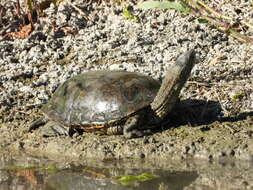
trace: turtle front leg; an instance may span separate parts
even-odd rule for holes
[[[137,115],[132,116],[127,119],[124,126],[123,131],[123,135],[127,138],[129,138],[140,137],[144,135],[144,132],[143,131],[139,129],[139,122],[140,124],[139,120],[141,119],[141,116],[137,114]]]

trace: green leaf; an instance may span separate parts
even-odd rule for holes
[[[198,22],[201,23],[208,23],[208,20],[204,18],[198,18]]]
[[[185,13],[189,14],[190,12],[185,6],[177,2],[163,1],[165,2],[153,1],[147,1],[142,3],[138,6],[138,7],[142,9],[149,9],[153,8],[166,9],[174,9],[179,11]]]
[[[133,15],[131,11],[129,10],[128,6],[125,6],[123,9],[122,16],[126,19],[133,20],[137,20],[137,17]]]
[[[141,174],[137,176],[135,176],[139,179],[137,180],[144,181],[150,180],[156,177],[155,175],[147,173],[143,173]]]
[[[130,176],[128,175],[115,177],[115,181],[119,184],[126,186],[128,186],[138,182],[142,182],[156,178],[157,178],[157,176],[152,174],[146,173],[142,173],[142,174],[135,176]]]

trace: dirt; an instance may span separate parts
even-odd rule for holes
[[[217,121],[209,121],[205,120],[205,124],[201,121],[193,126],[178,122],[179,116],[175,120],[171,120],[170,122],[163,125],[163,129],[159,128],[151,134],[142,138],[127,139],[120,135],[111,136],[103,135],[98,135],[91,133],[87,133],[74,137],[67,137],[65,136],[44,138],[40,132],[41,128],[30,132],[27,131],[28,127],[27,123],[18,122],[18,128],[11,124],[2,124],[0,129],[1,149],[7,149],[11,151],[22,151],[42,156],[51,157],[57,157],[57,156],[75,159],[83,159],[90,158],[106,160],[109,159],[131,159],[135,158],[140,159],[165,159],[169,158],[176,159],[186,159],[193,158],[209,160],[232,159],[253,160],[253,143],[252,139],[253,133],[253,121],[252,116],[243,116],[236,118],[229,118]],[[191,121],[188,117],[185,121]]]

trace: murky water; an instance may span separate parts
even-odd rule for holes
[[[37,189],[50,190],[68,190],[72,189],[77,190],[93,190],[97,189],[102,190],[106,189],[111,190],[145,189],[156,190],[207,189],[253,189],[253,164],[249,162],[233,162],[213,163],[189,161],[184,163],[178,161],[178,164],[169,162],[165,163],[148,162],[132,161],[131,164],[122,162],[115,161],[97,162],[100,164],[94,164],[88,165],[75,162],[57,162],[46,159],[36,158],[28,156],[11,156],[7,154],[0,155],[0,189],[6,190],[10,189],[21,190]]]

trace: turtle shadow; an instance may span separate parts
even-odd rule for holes
[[[245,112],[241,113],[235,117],[222,117],[220,120],[220,122],[235,122],[244,120],[248,118],[249,117],[253,117],[253,111],[249,112]]]
[[[180,126],[188,124],[193,127],[196,127],[202,125],[207,125],[217,121],[222,123],[223,122],[235,122],[239,121],[244,120],[249,116],[253,116],[253,112],[247,112],[241,113],[234,117],[224,117],[220,103],[215,101],[198,100],[194,99],[187,99],[181,101],[176,104],[171,114],[170,114],[166,117],[162,126],[162,130],[165,130],[171,128],[176,128]]]

